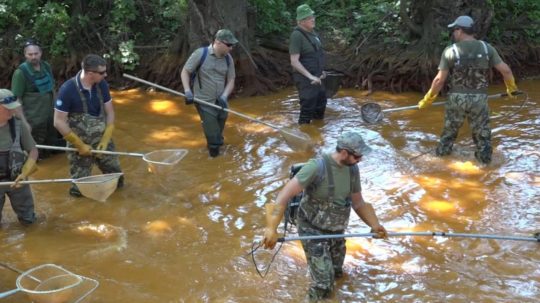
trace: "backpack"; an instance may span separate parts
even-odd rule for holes
[[[196,77],[198,73],[208,54],[210,46],[205,46],[207,47],[202,47],[203,51],[202,55],[200,59],[199,63],[194,71],[191,73],[190,78],[190,88],[192,88]],[[227,66],[228,68],[230,65],[230,54],[226,54],[225,58]],[[200,79],[200,74],[199,76],[199,89],[202,89],[202,87]],[[227,79],[225,79],[225,82],[227,82]]]
[[[331,173],[331,169],[327,174],[326,169],[325,159],[321,157],[316,159],[317,161],[317,173],[314,179],[311,184],[307,186],[305,190],[292,198],[288,201],[284,216],[285,220],[285,224],[289,223],[295,225],[296,225],[296,220],[300,203],[304,195],[315,190],[322,182],[328,173],[332,174]],[[292,179],[300,170],[306,163],[299,163],[291,166],[290,173],[290,179]],[[351,189],[353,186],[353,182],[354,176],[358,174],[358,165],[354,165],[350,167],[350,175]],[[329,191],[329,199],[333,199],[333,189]],[[329,184],[329,186],[333,187],[333,184]]]

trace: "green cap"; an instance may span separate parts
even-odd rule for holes
[[[353,131],[348,131],[343,133],[340,137],[337,142],[337,147],[341,149],[345,149],[354,153],[358,155],[364,155],[370,152],[372,150],[365,143],[360,134],[360,133]]]
[[[216,34],[215,39],[225,43],[231,44],[235,44],[239,42],[238,41],[230,30],[226,29],[220,29]]]
[[[314,15],[315,12],[306,4],[301,4],[303,5],[298,6],[296,10],[296,14],[297,14],[296,20],[299,21]]]

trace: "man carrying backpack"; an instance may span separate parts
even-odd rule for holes
[[[289,200],[305,190],[304,195],[300,203],[296,220],[299,236],[335,234],[343,234],[348,224],[351,207],[378,237],[386,237],[387,233],[384,227],[380,224],[372,206],[364,201],[361,192],[360,179],[357,164],[370,149],[364,142],[360,134],[353,131],[347,131],[342,134],[338,140],[336,150],[332,153],[324,154],[321,159],[311,159],[300,170],[285,186],[278,195],[275,204],[267,204],[267,223],[263,242],[264,248],[273,249],[277,241],[277,228],[283,216]],[[342,268],[346,252],[345,239],[306,240],[302,242],[312,280],[308,294],[310,300],[315,301],[329,297],[332,291],[335,278],[342,277],[343,272]]]
[[[185,101],[186,105],[193,104],[196,98],[203,101],[218,105],[222,110],[196,103],[196,107],[200,117],[207,142],[208,149],[210,157],[217,157],[219,154],[219,149],[223,144],[223,131],[228,115],[223,109],[228,108],[228,98],[234,88],[235,76],[235,71],[234,62],[230,53],[238,41],[230,30],[226,29],[221,29],[216,33],[214,41],[210,46],[200,48],[194,51],[188,59],[181,72],[181,78],[184,89]]]

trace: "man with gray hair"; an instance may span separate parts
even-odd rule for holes
[[[296,14],[297,25],[292,32],[290,36],[289,48],[290,60],[293,70],[293,80],[298,90],[300,105],[300,114],[298,120],[298,124],[309,124],[314,119],[323,119],[327,103],[326,92],[320,81],[325,78],[324,67],[324,53],[320,38],[314,30],[315,26],[315,13],[307,4],[303,4],[297,7]]]
[[[455,43],[444,50],[439,65],[439,72],[433,80],[430,90],[418,104],[420,109],[427,107],[435,100],[439,92],[443,87],[447,78],[450,77],[450,90],[445,109],[444,128],[436,152],[437,156],[450,155],[459,130],[467,117],[471,128],[473,140],[476,146],[475,157],[481,164],[490,164],[492,155],[491,132],[487,99],[487,93],[489,82],[489,74],[492,66],[502,75],[509,97],[518,90],[511,70],[507,64],[503,62],[498,53],[491,45],[474,37],[474,20],[468,16],[459,16],[454,22],[448,25]]]
[[[351,208],[371,228],[371,232],[378,233],[377,237],[387,237],[387,232],[380,223],[372,206],[363,199],[361,192],[360,177],[357,163],[371,150],[365,143],[359,133],[354,131],[345,131],[338,140],[335,152],[323,154],[322,158],[310,159],[279,193],[275,203],[266,204],[267,216],[267,222],[263,242],[264,248],[273,249],[278,239],[277,228],[285,212],[289,200],[304,191],[299,207],[296,220],[299,236],[343,234],[347,227]],[[310,300],[315,301],[329,297],[333,289],[335,279],[343,276],[343,265],[346,252],[345,239],[340,238],[317,240],[303,240],[302,242],[312,280],[308,294]]]
[[[55,106],[54,125],[63,136],[68,143],[68,146],[74,147],[79,151],[67,153],[70,165],[70,175],[74,179],[90,176],[94,162],[103,173],[117,173],[121,172],[119,160],[117,155],[92,155],[91,149],[114,151],[115,146],[112,140],[112,135],[114,128],[115,114],[108,84],[105,78],[107,74],[107,64],[103,58],[94,54],[89,54],[82,60],[82,70],[78,72],[76,76],[64,82],[59,91]],[[69,193],[73,196],[78,197],[82,196],[76,185],[72,184]],[[124,182],[122,175],[118,182],[118,187],[122,187]]]

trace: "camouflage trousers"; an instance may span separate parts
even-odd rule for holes
[[[1,214],[5,201],[7,195],[9,197],[12,208],[16,214],[20,223],[26,225],[32,224],[35,220],[34,205],[34,201],[32,192],[30,186],[27,184],[22,186],[19,188],[11,188],[7,186],[0,187],[0,222],[1,220]],[[1,181],[12,181],[7,179]]]
[[[69,162],[71,178],[76,179],[89,176],[95,163],[103,174],[121,172],[121,171],[118,155],[112,155],[98,154],[90,156],[82,156],[75,152],[70,152],[67,154]],[[105,123],[103,119],[90,116],[86,114],[78,114],[69,117],[70,128],[87,144],[93,147],[91,148],[96,150],[105,129]],[[115,145],[111,139],[106,150],[111,151],[115,151]],[[123,175],[119,181],[119,187],[123,186]],[[69,142],[67,147],[73,147]],[[72,184],[72,188],[76,188],[76,185]]]
[[[472,138],[476,147],[475,156],[478,161],[487,165],[491,160],[492,153],[491,136],[491,130],[489,124],[489,108],[487,102],[487,94],[475,94],[451,93],[446,104],[444,128],[436,152],[437,156],[443,156],[451,153],[454,142],[457,137],[459,131],[466,117],[472,132]]]
[[[310,301],[317,301],[329,297],[334,287],[335,278],[343,276],[343,265],[346,253],[345,239],[325,239],[321,240],[305,240],[301,242],[305,253],[311,279],[311,282],[308,294]],[[298,225],[298,232],[300,236],[317,235],[323,235],[327,233],[306,224],[299,220]]]

